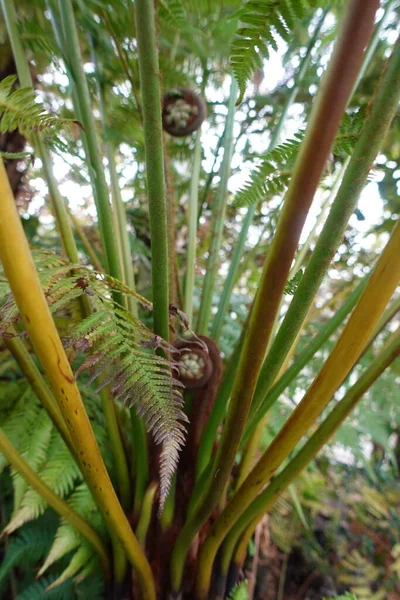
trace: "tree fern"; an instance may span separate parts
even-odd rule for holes
[[[262,66],[262,58],[269,56],[269,47],[278,50],[277,37],[289,40],[296,22],[304,18],[309,4],[308,0],[250,0],[243,8],[235,13],[233,17],[239,19],[244,26],[237,31],[237,36],[231,47],[231,65],[239,87],[239,96],[238,103],[242,101],[246,88],[246,84],[254,71]]]
[[[0,81],[0,133],[12,132],[18,129],[23,135],[27,136],[31,133],[38,132],[51,129],[58,130],[66,124],[79,123],[70,119],[60,118],[45,111],[42,105],[36,102],[36,96],[34,92],[31,88],[23,88],[13,91],[13,87],[16,81],[16,76],[11,75]]]
[[[184,442],[184,425],[180,422],[188,420],[182,410],[181,383],[173,377],[173,349],[140,321],[111,300],[110,290],[133,294],[143,306],[151,310],[152,304],[132,291],[119,281],[94,272],[79,265],[70,265],[61,257],[50,256],[45,252],[37,252],[35,258],[42,286],[52,312],[69,309],[79,297],[88,294],[97,310],[91,315],[77,324],[72,323],[65,335],[65,345],[80,351],[94,351],[78,369],[77,374],[83,369],[91,369],[92,381],[108,372],[107,377],[103,377],[98,389],[108,384],[116,398],[121,398],[129,407],[136,406],[136,410],[154,436],[156,443],[163,445],[160,460],[160,501],[161,509],[168,492],[171,478],[175,470],[180,450]],[[8,293],[1,309],[0,334],[7,334],[10,326],[18,322],[19,314],[12,296]],[[155,351],[161,347],[168,358],[160,357]]]

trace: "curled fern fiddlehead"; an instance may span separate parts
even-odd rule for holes
[[[164,130],[174,137],[183,137],[199,129],[206,115],[206,108],[203,98],[192,91],[184,88],[177,88],[169,91],[164,95],[163,100],[162,121]]]

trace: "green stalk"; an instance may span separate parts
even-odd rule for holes
[[[329,195],[323,203],[319,214],[310,233],[298,253],[294,264],[290,272],[289,278],[294,277],[301,267],[308,251],[312,243],[316,236],[316,232],[318,228],[324,220],[327,212],[338,192],[345,172],[350,161],[350,157],[348,157],[340,168],[338,174],[330,192]]]
[[[343,398],[328,415],[317,430],[284,469],[274,478],[270,484],[247,509],[226,538],[223,549],[221,569],[226,574],[232,554],[238,539],[246,528],[244,536],[236,551],[236,557],[244,558],[248,540],[263,514],[267,512],[289,485],[313,459],[334,434],[358,403],[366,392],[382,373],[400,354],[400,331],[393,335],[389,341]]]
[[[49,152],[42,140],[42,137],[38,134],[34,134],[32,138],[33,145],[42,162],[44,175],[49,188],[52,211],[56,221],[58,231],[59,231],[63,248],[70,261],[77,264],[79,262],[77,249],[73,233],[65,203],[58,189],[58,184],[54,177],[51,157]],[[17,70],[19,82],[21,87],[33,88],[33,85],[28,62],[25,56],[24,51],[19,34],[17,24],[18,20],[13,0],[0,0]]]
[[[90,165],[89,170],[93,188],[96,190],[94,194],[98,216],[99,225],[107,272],[116,279],[121,279],[121,272],[116,241],[113,226],[113,222],[108,190],[96,130],[96,125],[91,105],[89,91],[85,74],[83,68],[83,60],[80,50],[80,43],[71,0],[59,0],[59,8],[64,34],[64,40],[63,49],[67,56],[69,71],[72,76],[76,91],[76,96],[79,106],[79,114],[84,127]],[[121,304],[121,298],[119,294],[117,299]]]
[[[102,403],[102,409],[105,417],[109,439],[109,444],[112,450],[118,485],[121,504],[126,512],[130,508],[131,489],[129,473],[127,461],[118,424],[116,413],[116,406],[109,387],[105,387],[100,391],[100,395]]]
[[[98,60],[92,35],[90,41],[97,80],[97,87],[99,102],[99,106],[105,143],[105,147],[111,184],[111,193],[113,208],[113,213],[116,223],[115,233],[118,247],[120,248],[121,256],[121,269],[122,281],[135,292],[135,284],[127,223],[125,207],[123,202],[116,168],[115,151],[109,139],[107,127],[107,115],[105,94],[104,87],[101,82],[102,70]],[[127,298],[127,307],[133,316],[138,317],[137,301],[130,294]]]
[[[233,287],[237,279],[238,270],[243,253],[249,229],[254,217],[257,208],[257,204],[253,204],[247,210],[237,242],[235,246],[226,280],[220,300],[217,313],[212,325],[211,336],[217,342],[222,332],[225,315],[229,305]],[[277,144],[285,123],[288,111],[294,102],[305,75],[311,59],[311,54],[316,42],[319,38],[320,32],[327,13],[329,9],[326,9],[316,27],[313,35],[310,41],[305,55],[302,61],[293,86],[283,108],[282,113],[274,130],[266,152],[273,149]]]
[[[366,276],[350,294],[342,305],[320,331],[299,355],[295,361],[270,389],[266,395],[262,410],[256,412],[253,419],[250,420],[246,427],[242,442],[243,445],[252,431],[262,417],[264,412],[267,412],[299,373],[309,362],[316,353],[326,342],[337,329],[352,310],[358,301],[367,283],[369,275]]]
[[[265,397],[277,374],[303,322],[337,249],[341,242],[349,220],[354,211],[360,194],[367,180],[368,175],[397,110],[400,94],[400,40],[394,47],[392,56],[370,109],[359,138],[354,148],[350,161],[339,190],[309,262],[288,310],[261,369],[253,401],[251,413],[253,415],[265,401]]]
[[[186,553],[194,536],[218,503],[228,481],[245,425],[262,363],[300,235],[352,89],[362,61],[363,52],[373,30],[374,17],[379,4],[378,0],[352,0],[349,4],[337,43],[327,71],[313,107],[305,138],[296,162],[284,205],[263,271],[258,291],[253,305],[233,388],[227,417],[209,485],[198,508],[182,529],[173,552],[171,566],[171,578],[173,590],[180,590]]]
[[[143,121],[147,176],[147,183],[151,236],[154,331],[166,340],[169,340],[169,324],[168,245],[167,216],[164,185],[163,150],[161,110],[160,77],[156,41],[154,0],[135,0],[134,7],[139,60],[139,68],[143,114]]]
[[[147,437],[142,420],[138,416],[134,407],[130,408],[130,411],[133,435],[133,441],[134,455],[133,459],[135,467],[135,484],[134,507],[134,514],[139,516],[141,509],[143,500],[147,484],[148,484],[148,454]]]
[[[192,323],[193,313],[193,301],[196,263],[196,249],[197,227],[198,200],[199,180],[202,154],[201,141],[201,129],[197,134],[195,145],[191,179],[191,183],[188,210],[188,222],[187,265],[185,288],[185,300],[184,309],[188,319],[189,323]]]
[[[136,530],[136,536],[141,546],[144,547],[145,541],[151,518],[153,506],[154,498],[155,494],[157,490],[157,483],[152,483],[148,488],[144,496],[142,508],[139,521]]]
[[[117,246],[114,234],[112,214],[99,145],[96,134],[96,125],[93,117],[87,83],[83,69],[78,36],[71,0],[59,1],[61,18],[64,30],[62,31],[53,6],[49,4],[54,30],[58,43],[68,59],[67,68],[68,73],[74,84],[73,89],[73,99],[78,115],[85,127],[84,146],[91,164],[89,169],[98,216],[106,267],[110,275],[121,280],[121,272]],[[102,390],[100,394],[115,462],[121,500],[125,509],[129,506],[130,492],[130,485],[128,468],[125,454],[116,417],[114,401],[108,388]],[[123,305],[123,295],[115,292],[114,297],[119,304]],[[121,551],[116,551],[116,559],[121,556]],[[124,567],[120,564],[118,569],[121,573]],[[85,313],[90,314],[90,305]],[[73,42],[67,44],[66,39]]]
[[[206,270],[199,312],[197,327],[197,333],[207,335],[208,332],[214,286],[220,264],[219,253],[221,245],[224,225],[227,199],[227,187],[230,174],[233,149],[233,131],[235,112],[236,110],[235,105],[238,87],[235,79],[232,77],[228,107],[223,145],[224,145],[224,153],[221,168],[221,177],[220,182],[216,196],[213,202],[211,222],[211,227],[209,253],[206,266]]]
[[[100,273],[105,272],[98,257],[77,218],[73,213],[70,213],[70,217],[75,229],[77,234],[81,240],[84,247],[96,271]]]
[[[84,536],[98,554],[106,579],[110,579],[110,567],[109,558],[106,549],[102,540],[96,531],[77,513],[62,499],[54,493],[50,487],[44,482],[22,457],[15,448],[0,427],[0,450],[5,456],[10,463],[22,476],[33,489],[46,501],[49,506],[74,527]]]
[[[198,218],[198,225],[202,215],[203,209],[204,204],[206,204],[208,196],[212,181],[217,174],[217,171],[215,171],[215,168],[218,158],[219,151],[223,143],[226,127],[226,122],[225,124],[225,128],[223,133],[218,139],[217,145],[214,151],[214,157],[212,166],[206,180],[201,199],[199,203]]]

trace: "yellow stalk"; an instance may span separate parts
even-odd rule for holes
[[[22,457],[17,451],[0,427],[0,450],[5,456],[12,466],[20,473],[32,488],[36,490],[47,503],[54,510],[80,532],[89,542],[98,554],[105,574],[106,579],[110,577],[110,566],[108,556],[104,544],[97,532],[77,513],[63,500],[55,494],[47,484],[41,480],[37,474]]]
[[[138,573],[138,577],[144,600],[155,600],[155,592],[152,573],[148,562],[133,532],[118,500],[102,458],[76,382],[45,298],[16,207],[2,161],[0,162],[0,257],[23,322],[35,351],[48,378],[52,390],[78,451],[82,472],[102,513],[111,533],[118,537],[127,554],[128,558]]]
[[[398,221],[390,239],[378,261],[365,289],[348,322],[329,357],[302,400],[246,479],[214,523],[201,550],[197,583],[197,597],[203,599],[208,589],[213,561],[219,546],[224,538],[250,504],[265,486],[278,468],[318,417],[348,374],[366,345],[381,315],[400,281],[400,221]]]

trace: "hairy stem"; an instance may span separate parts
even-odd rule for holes
[[[197,215],[198,211],[198,195],[202,148],[201,147],[201,129],[197,134],[195,145],[191,178],[191,182],[188,209],[188,232],[187,255],[187,265],[185,287],[185,300],[184,309],[190,324],[192,323],[193,315],[193,302],[196,262]]]
[[[163,152],[161,109],[160,79],[155,27],[155,14],[153,0],[135,0],[134,6],[139,60],[139,68],[143,114],[143,122],[145,145],[147,183],[151,237],[154,331],[166,340],[169,340],[169,324],[168,243],[167,216],[164,183]]]

